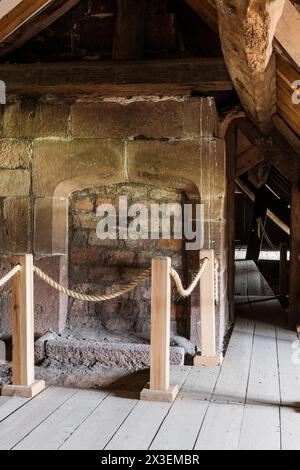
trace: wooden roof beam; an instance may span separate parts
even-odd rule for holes
[[[295,8],[290,1],[286,1],[282,15],[277,27],[274,44],[278,51],[287,58],[300,74],[300,46],[299,48],[300,40],[300,11]]]
[[[23,0],[20,2],[12,2],[11,5],[12,8],[9,11],[6,5],[4,5],[5,11],[5,15],[1,18],[0,23],[0,41],[2,42],[18,29],[21,26],[34,16],[41,10],[51,3],[52,0]],[[0,16],[2,16],[1,13],[1,5],[0,8]]]
[[[14,6],[16,2],[12,2],[13,8],[1,18],[1,8],[0,11],[0,58],[19,48],[26,42],[46,28],[77,4],[81,0],[23,0]]]
[[[23,66],[12,64],[0,64],[0,78],[5,81],[8,94],[45,94],[50,93],[75,96],[79,95],[98,96],[130,96],[138,94],[189,94],[194,91],[202,93],[220,91],[231,91],[233,87],[223,59],[203,59],[156,60],[142,61],[119,61],[85,62],[21,64]]]
[[[285,0],[217,0],[219,30],[225,61],[235,87],[242,103],[249,115],[262,131],[267,134],[273,127],[272,118],[276,111],[276,88],[275,59],[272,55],[273,49],[273,41],[276,28],[283,11]]]

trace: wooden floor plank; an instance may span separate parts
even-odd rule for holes
[[[270,406],[246,405],[245,407],[239,447],[239,450],[280,450],[280,419],[279,406]]]
[[[240,403],[244,404],[246,400],[246,394],[249,374],[252,351],[254,330],[254,323],[250,320],[242,319],[238,319],[236,323],[222,367],[212,399],[215,402]]]
[[[156,436],[151,446],[151,450],[192,450],[197,439],[198,434],[204,418],[219,374],[219,369],[211,367],[193,367],[190,373],[182,388],[180,395],[170,410]]]
[[[300,409],[296,409],[292,407],[281,407],[281,421],[282,443],[282,450],[287,451],[300,451]]]
[[[105,447],[132,410],[137,405],[138,401],[130,398],[125,398],[111,394],[106,398],[88,418],[70,437],[60,448],[62,450],[101,450]]]
[[[218,403],[210,403],[208,410],[200,433],[195,446],[195,450],[238,450],[239,444],[239,440],[243,416],[244,406],[242,405],[237,405]]]
[[[259,323],[255,324],[255,329],[247,395],[239,446],[240,450],[280,450],[281,445],[280,426],[280,400],[279,377],[275,326]]]
[[[8,450],[12,448],[16,445],[37,427],[64,403],[74,395],[75,391],[71,389],[52,387],[45,390],[44,392],[28,402],[25,406],[20,409],[0,423],[0,450]]]
[[[280,381],[281,399],[283,405],[299,408],[300,406],[300,342],[295,343],[297,340],[296,332],[291,331],[278,327],[276,329],[278,353]]]
[[[105,449],[106,450],[144,450],[149,447],[158,429],[171,406],[171,403],[155,402],[150,402],[140,401],[119,430]]]
[[[195,366],[192,367],[188,376],[179,394],[187,398],[192,398],[197,400],[208,401],[210,400],[220,373],[220,367],[211,367]]]
[[[252,356],[249,379],[247,398],[247,404],[269,405],[270,404],[280,405],[279,373],[278,366],[277,348],[275,326],[257,322],[255,326],[255,330]]]
[[[140,401],[118,431],[106,448],[108,450],[134,450],[147,449],[153,440],[161,424],[171,408],[172,404],[166,403]],[[171,372],[171,383],[180,385],[180,388],[187,378],[190,370],[185,367],[174,367]]]
[[[160,429],[151,446],[151,450],[192,450],[197,439],[198,434],[208,408],[209,402],[192,399],[181,396],[176,401],[170,412],[164,421]]]
[[[300,345],[295,332],[284,329],[280,327],[276,327],[279,362],[280,385],[282,406],[281,409],[281,424],[282,446],[282,450],[300,450]]]
[[[188,367],[172,367],[172,383],[182,384],[181,390],[174,404],[144,402],[112,393],[106,396],[106,392],[66,389],[51,387],[33,400],[0,397],[0,449],[29,449],[100,450],[105,448],[109,450],[145,449],[158,450],[256,450],[300,450],[300,343],[295,344],[297,334],[280,327],[242,318],[237,320],[222,368]],[[256,302],[247,307],[259,316],[266,307],[262,302],[257,310]]]
[[[16,397],[0,397],[0,423],[4,420],[9,416],[15,412],[29,401],[29,399]]]
[[[107,392],[88,390],[79,390],[65,403],[61,407],[42,423],[22,441],[14,448],[17,450],[57,450],[95,409],[96,409],[108,394]]]

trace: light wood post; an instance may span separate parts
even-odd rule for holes
[[[24,255],[13,259],[13,266],[20,264],[22,269],[13,279],[12,283],[13,295],[12,317],[13,343],[13,381],[12,385],[5,385],[2,389],[2,395],[7,396],[18,396],[31,398],[41,392],[45,387],[44,381],[35,381],[34,366],[34,311],[33,276],[33,255]]]
[[[170,258],[161,258],[152,260],[152,287],[151,310],[151,352],[150,383],[149,388],[145,388],[141,393],[141,399],[153,401],[163,401],[172,402],[176,397],[179,391],[178,386],[170,386],[170,323],[171,301],[171,279],[170,274],[171,262]]]
[[[201,354],[196,355],[194,361],[194,365],[219,366],[222,362],[222,353],[218,353],[216,347],[216,330],[215,307],[214,271],[215,263],[214,250],[204,250],[200,252],[200,259],[208,258],[208,264],[200,280],[200,300],[201,322]]]

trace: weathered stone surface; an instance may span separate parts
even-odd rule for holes
[[[0,170],[0,197],[27,196],[29,195],[30,187],[30,173],[25,170]]]
[[[3,249],[4,253],[20,254],[29,253],[30,251],[29,226],[29,198],[5,198],[3,205],[3,229],[2,233],[3,237]]]
[[[96,137],[105,139],[110,138],[119,138],[142,136],[150,138],[157,137],[181,137],[183,133],[183,115],[184,103],[182,99],[166,99],[160,100],[156,98],[150,101],[143,99],[126,100],[121,98],[118,100],[109,102],[105,101],[98,103],[78,103],[72,106],[72,127],[74,137]]]
[[[66,255],[68,252],[68,200],[61,198],[37,198],[35,202],[34,215],[34,220],[35,224],[34,231],[34,248],[36,254],[44,255],[59,254]]]
[[[187,190],[191,187],[200,183],[202,173],[201,166],[203,160],[202,147],[202,142],[190,140],[184,141],[161,142],[155,141],[143,141],[129,142],[128,147],[128,170],[129,180],[143,183],[164,185],[170,187]]]
[[[206,98],[200,98],[196,97],[187,99],[185,103],[184,114],[184,136],[192,138],[203,138],[216,136],[219,123],[218,120],[218,115],[214,99],[210,97]]]
[[[35,142],[34,148],[33,185],[35,194],[39,196],[51,196],[56,195],[57,197],[68,196],[74,191],[103,184],[119,182],[126,180],[124,161],[125,155],[125,148],[123,142],[112,140],[90,139],[81,139],[68,142],[51,141]]]
[[[201,199],[207,200],[211,199],[215,200],[220,197],[224,197],[226,193],[226,157],[224,144],[220,139],[206,140],[202,140],[202,150],[203,154],[202,163],[202,168],[203,176],[199,190],[201,195]],[[205,217],[208,218],[213,218],[206,212]]]
[[[36,276],[35,279],[35,296],[34,300],[35,310],[35,332],[36,336],[41,336],[50,331],[59,332],[65,328],[68,304],[67,297],[61,295]],[[65,258],[60,256],[54,256],[52,257],[35,258],[35,265],[38,267],[52,278],[62,285],[67,286],[68,284],[67,263]]]
[[[46,345],[49,340],[54,340],[55,338],[55,334],[50,332],[48,333],[37,340],[34,345],[34,352],[35,364],[39,364],[45,360],[46,358]]]
[[[0,139],[0,168],[7,169],[18,169],[20,168],[24,169],[29,167],[29,163],[31,158],[30,146],[28,142],[15,139]]]
[[[34,100],[21,100],[9,104],[6,106],[3,120],[3,130],[4,136],[9,137],[67,137],[69,106],[67,103],[45,103]]]
[[[74,137],[101,138],[121,138],[142,136],[148,138],[178,138],[182,137],[199,138],[217,135],[218,115],[213,98],[158,98],[136,98],[129,100],[121,98],[111,101],[104,101],[97,103],[77,103],[72,106],[72,131]]]
[[[68,365],[79,366],[79,365],[92,366],[97,363],[101,366],[111,368],[119,368],[129,370],[137,370],[149,368],[150,364],[150,346],[146,344],[128,344],[106,343],[90,344],[84,345],[84,341],[68,341],[59,339],[46,341],[46,358]],[[183,348],[175,347],[171,347],[170,362],[173,365],[182,365],[184,360],[184,352]]]

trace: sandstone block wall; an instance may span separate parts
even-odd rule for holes
[[[8,104],[2,109],[0,127],[0,214],[1,221],[0,248],[2,255],[34,253],[37,262],[45,266],[46,270],[67,284],[68,277],[69,231],[69,199],[72,194],[81,190],[121,183],[151,185],[181,191],[191,200],[200,199],[205,206],[205,248],[214,248],[220,263],[220,286],[222,299],[217,318],[219,346],[227,325],[225,221],[225,195],[226,191],[224,142],[217,138],[218,118],[213,98],[167,97],[103,98],[81,101],[48,96],[28,99],[17,97],[10,97]],[[65,326],[67,315],[67,301],[36,280],[36,317],[36,334],[40,335],[51,328],[57,332]],[[9,334],[8,314],[9,294],[5,292],[1,296],[1,322],[0,331],[4,336]],[[186,269],[191,274],[197,268],[198,258],[195,253]],[[193,309],[199,313],[196,300]]]

